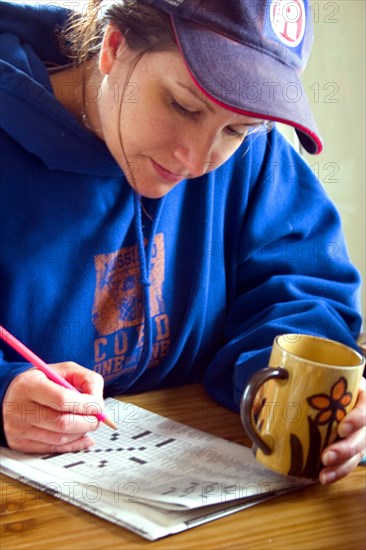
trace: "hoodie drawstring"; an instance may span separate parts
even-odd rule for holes
[[[140,263],[141,275],[140,282],[142,286],[143,296],[143,306],[144,310],[143,314],[144,330],[144,334],[142,350],[138,364],[134,373],[135,377],[141,376],[145,370],[151,355],[152,347],[152,325],[151,312],[150,289],[151,283],[150,279],[151,271],[151,259],[152,249],[154,242],[154,238],[164,202],[165,197],[162,198],[153,221],[147,244],[146,251],[145,249],[142,217],[141,196],[135,193],[134,198],[135,220],[135,226],[137,238],[137,244]]]

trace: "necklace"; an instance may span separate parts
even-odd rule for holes
[[[82,78],[81,82],[82,90],[82,104],[81,121],[83,126],[90,130],[93,130],[92,126],[90,125],[87,113],[86,106],[86,67],[84,67],[82,71]]]
[[[85,127],[89,130],[94,131],[94,129],[90,123],[89,122],[86,110],[83,106],[83,110],[81,114],[81,120],[84,127]]]
[[[90,123],[87,110],[87,95],[86,91],[87,87],[87,74],[88,68],[86,64],[81,68],[82,72],[81,83],[82,91],[81,89],[82,103],[82,108],[80,118],[81,116],[81,122],[84,127],[91,131],[96,132],[96,128]]]

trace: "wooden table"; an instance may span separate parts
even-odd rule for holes
[[[326,487],[315,485],[294,493],[280,497],[188,531],[153,542],[146,541],[135,534],[92,515],[78,508],[4,476],[1,476],[1,527],[0,550],[29,549],[35,550],[120,549],[189,549],[252,550],[256,549],[299,550],[340,549],[363,550],[366,546],[366,525],[365,494],[366,467],[359,467],[354,473],[337,483]],[[181,422],[243,444],[250,445],[240,423],[238,415],[219,406],[208,396],[200,385],[127,396],[130,402]]]

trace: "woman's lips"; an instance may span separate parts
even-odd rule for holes
[[[152,164],[155,170],[160,177],[161,178],[170,183],[177,183],[181,181],[187,177],[188,176],[186,176],[182,174],[177,174],[170,171],[165,168],[152,159],[151,160]]]

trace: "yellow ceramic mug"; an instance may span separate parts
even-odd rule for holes
[[[321,454],[324,448],[337,439],[337,428],[339,423],[355,405],[360,381],[365,367],[365,358],[354,350],[340,343],[315,336],[296,334],[287,334],[275,337],[269,362],[269,367],[261,370],[253,375],[243,395],[241,406],[241,419],[247,433],[253,442],[253,450],[258,461],[274,470],[285,474],[309,478],[317,478],[321,467]]]

